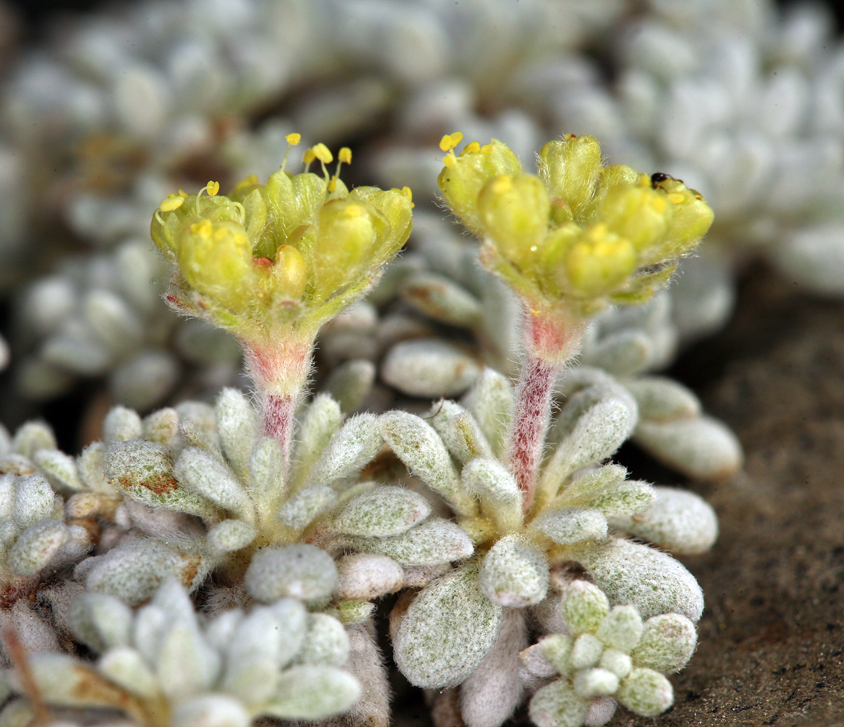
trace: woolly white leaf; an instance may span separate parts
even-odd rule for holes
[[[647,717],[655,717],[669,708],[673,703],[673,688],[665,676],[653,670],[644,668],[635,668],[621,683],[615,695],[619,702],[636,714]]]
[[[615,526],[673,552],[684,554],[697,554],[705,552],[711,548],[717,538],[718,532],[718,520],[714,509],[699,496],[686,490],[658,486],[654,488],[656,497],[651,506],[632,517],[614,517],[611,523]]]
[[[223,450],[232,468],[239,476],[244,477],[247,473],[253,446],[257,433],[256,418],[254,408],[242,392],[232,388],[224,388],[217,398],[215,410],[217,429]]]
[[[122,647],[108,650],[97,663],[97,669],[104,676],[127,691],[145,699],[155,699],[159,694],[159,685],[156,677],[139,653],[132,648]]]
[[[73,601],[68,614],[69,625],[75,637],[95,650],[102,653],[112,648],[130,646],[132,631],[132,610],[117,598],[103,593],[85,592]]]
[[[206,537],[209,548],[217,553],[233,552],[248,546],[256,537],[256,529],[249,524],[238,520],[225,520],[211,527]]]
[[[276,691],[271,701],[256,709],[256,713],[287,719],[319,720],[328,718],[346,711],[361,697],[360,684],[352,675],[336,667],[303,665],[290,668],[281,673]]]
[[[149,505],[210,518],[216,514],[216,509],[205,499],[182,487],[174,474],[172,457],[164,445],[138,440],[114,443],[106,452],[103,465],[112,486],[134,500]]]
[[[282,523],[291,528],[300,529],[304,528],[308,525],[320,514],[331,508],[337,502],[337,496],[334,490],[327,485],[316,484],[303,488],[284,503],[277,513],[277,517]]]
[[[476,505],[472,498],[463,489],[446,447],[432,426],[418,417],[404,411],[392,411],[381,416],[380,421],[381,431],[384,438],[395,453],[405,464],[412,473],[421,479],[432,489],[445,497],[458,513],[465,516],[470,516],[476,513]]]
[[[57,554],[68,537],[68,528],[64,523],[54,520],[42,520],[22,533],[10,550],[6,559],[8,567],[15,574],[21,576],[30,576],[34,575],[44,568]]]
[[[646,370],[652,362],[653,354],[653,348],[649,336],[639,330],[633,329],[613,333],[602,340],[591,350],[584,355],[584,362],[602,369],[616,376],[634,376]]]
[[[633,606],[627,605],[614,606],[609,614],[604,618],[596,632],[596,636],[608,647],[629,653],[638,642],[642,634],[643,626],[641,618],[638,612]]]
[[[335,599],[368,600],[396,591],[404,585],[404,569],[391,558],[375,554],[360,553],[342,557],[337,563],[338,579],[334,594]]]
[[[473,415],[496,457],[501,456],[504,450],[506,438],[514,408],[514,397],[512,384],[508,378],[489,368],[484,368],[477,381],[465,397],[462,403]]]
[[[461,472],[463,486],[469,492],[479,497],[484,514],[491,518],[503,533],[520,529],[523,519],[523,494],[511,473],[498,460],[478,458],[468,463]]]
[[[741,446],[734,434],[721,422],[706,416],[663,423],[648,421],[640,422],[635,431],[634,440],[647,451],[669,466],[690,477],[711,480],[720,480],[731,476],[742,466],[743,458]]]
[[[329,484],[337,479],[355,474],[377,454],[383,442],[377,417],[371,414],[364,414],[351,417],[333,436],[308,476],[308,482]]]
[[[143,434],[143,439],[149,441],[164,445],[170,449],[175,449],[178,444],[177,440],[179,432],[179,416],[174,408],[163,408],[148,415],[142,420]]]
[[[11,447],[14,453],[19,454],[29,459],[33,459],[36,453],[43,449],[53,450],[57,448],[57,443],[52,429],[46,424],[42,422],[26,422],[18,428],[11,442]]]
[[[568,664],[570,670],[579,670],[591,668],[597,666],[602,655],[604,648],[601,642],[597,637],[590,633],[583,633],[576,637],[574,641],[569,655]]]
[[[94,442],[82,451],[77,460],[78,471],[87,488],[94,492],[101,493],[115,494],[115,490],[106,480],[104,461],[107,447],[101,442]]]
[[[315,397],[306,411],[298,431],[298,442],[296,450],[297,467],[292,485],[295,492],[306,480],[311,469],[318,459],[334,434],[339,428],[343,420],[343,416],[339,404],[326,393],[321,393]]]
[[[403,533],[426,518],[431,512],[431,507],[423,497],[413,491],[399,487],[376,487],[353,498],[345,504],[332,521],[333,526],[337,531],[351,535],[384,537]]]
[[[589,702],[577,695],[572,686],[566,679],[559,679],[538,690],[529,703],[529,715],[532,722],[539,727],[581,727],[588,710]]]
[[[217,457],[206,450],[195,447],[188,447],[182,451],[174,466],[173,471],[178,481],[200,496],[248,521],[254,518],[254,511],[249,497],[232,471]]]
[[[533,676],[545,679],[558,673],[546,656],[545,651],[541,643],[535,644],[523,650],[519,653],[519,657],[526,670]]]
[[[619,683],[619,678],[611,671],[597,667],[578,671],[575,676],[572,683],[575,691],[579,696],[585,699],[592,699],[598,697],[613,695],[618,687]]]
[[[649,547],[622,539],[611,539],[605,543],[585,548],[578,559],[584,564],[601,590],[605,592],[612,603],[634,605],[643,618],[669,612],[679,613],[696,622],[700,618],[703,608],[703,594],[695,578],[678,562],[666,554]]]
[[[461,394],[472,385],[481,372],[475,359],[456,346],[436,338],[427,338],[399,343],[390,350],[381,365],[381,377],[389,385],[408,395],[428,398],[455,396]]]
[[[162,691],[173,701],[178,701],[209,689],[217,677],[220,669],[220,655],[205,642],[195,622],[177,621],[167,632],[161,641],[155,663],[155,668]]]
[[[533,522],[532,526],[559,544],[571,544],[585,540],[599,540],[607,536],[607,522],[605,516],[598,509],[573,507],[547,511]]]
[[[388,556],[401,565],[416,566],[433,565],[466,559],[472,554],[474,547],[468,535],[455,523],[438,518],[431,518],[421,524],[398,535],[378,538],[355,537],[352,542],[360,550]]]
[[[636,400],[639,411],[640,420],[663,422],[696,417],[700,415],[701,409],[700,401],[690,390],[678,383],[668,378],[652,376],[644,377],[627,382],[626,387]]]
[[[50,696],[50,703],[57,705],[76,707],[109,707],[123,709],[127,706],[127,693],[101,676],[94,670],[71,656],[59,653],[37,653],[29,656],[31,672],[40,693]],[[20,685],[16,685],[16,691],[22,692]]]
[[[356,411],[369,393],[376,375],[376,369],[373,363],[364,359],[355,359],[346,362],[334,368],[323,386],[324,390],[339,404],[341,410],[346,414]]]
[[[350,647],[349,640],[344,627],[336,618],[325,614],[309,614],[308,619],[307,633],[302,647],[296,656],[294,663],[319,665],[342,666],[348,661]]]
[[[244,583],[251,596],[259,601],[268,602],[287,597],[299,598],[309,605],[319,606],[326,603],[336,584],[337,572],[333,558],[326,552],[312,545],[304,544],[296,544],[265,549],[255,554],[245,576]]]
[[[133,410],[118,405],[110,410],[103,424],[103,438],[106,445],[110,445],[119,442],[142,438],[143,428],[139,415]]]
[[[248,490],[253,499],[262,507],[271,509],[274,502],[284,497],[285,493],[284,470],[284,460],[280,445],[277,439],[273,437],[265,437],[258,439],[251,454],[248,475]]]
[[[179,703],[175,708],[171,720],[172,727],[248,727],[252,722],[252,717],[244,706],[234,698],[218,694],[208,694],[199,696]]]
[[[85,489],[85,485],[80,478],[74,458],[58,450],[42,449],[34,454],[33,458],[35,462],[42,470],[52,485],[64,491],[77,491]]]
[[[478,567],[472,564],[446,574],[426,587],[411,604],[401,621],[393,639],[395,659],[399,668],[412,684],[425,688],[439,689],[459,684],[473,672],[493,646],[498,635],[503,613],[502,608],[485,597],[478,586]]]
[[[503,537],[489,550],[484,558],[479,575],[479,585],[484,594],[494,602],[506,607],[518,608],[538,603],[545,598],[549,581],[548,563],[545,555],[530,544],[522,537],[514,534]]]
[[[685,666],[694,651],[697,639],[694,624],[688,619],[678,614],[662,614],[648,619],[636,648],[630,653],[637,666],[649,668],[664,673],[677,672]]]
[[[561,605],[562,614],[566,623],[574,634],[578,634],[596,631],[609,612],[609,601],[601,589],[586,581],[578,580],[568,584],[563,594]]]
[[[53,513],[55,493],[43,475],[36,473],[22,479],[18,480],[15,491],[15,497],[13,519],[18,528],[22,530],[50,517]]]
[[[444,276],[428,272],[418,272],[405,279],[399,292],[402,299],[431,318],[447,324],[463,327],[474,327],[481,321],[481,302],[463,288],[457,285],[450,279]]]
[[[492,451],[473,415],[457,403],[449,400],[445,400],[439,403],[434,404],[428,415],[428,419],[443,441],[450,453],[460,462],[464,464],[479,457],[492,458]]]

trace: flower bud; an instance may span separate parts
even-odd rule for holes
[[[595,138],[587,135],[577,136],[569,134],[561,141],[552,141],[545,144],[539,154],[544,167],[544,175],[550,196],[558,197],[570,207],[576,219],[583,213],[590,201],[594,192],[596,183],[602,171],[601,154],[600,146]]]
[[[498,249],[504,257],[521,269],[530,268],[530,263],[547,230],[550,207],[547,191],[541,180],[534,175],[522,174],[514,177],[499,175],[485,185],[478,198],[478,210],[487,233],[495,242]]]
[[[312,258],[315,274],[315,295],[319,298],[326,298],[355,279],[355,274],[367,260],[376,242],[377,237],[375,213],[361,203],[345,200],[336,200],[327,204],[320,210],[318,228],[312,251]]]
[[[580,238],[566,253],[564,272],[568,285],[578,297],[592,298],[606,294],[622,284],[627,277],[635,268],[637,262],[635,252],[629,241],[610,231],[603,222],[585,230]]]
[[[668,202],[673,211],[664,240],[659,249],[659,259],[663,260],[680,256],[690,251],[706,233],[713,222],[714,214],[711,208],[698,192],[688,188],[680,180],[668,179],[657,184],[657,189],[664,191]]]
[[[607,191],[600,209],[600,219],[605,222],[609,230],[629,241],[637,252],[647,252],[662,241],[668,227],[671,214],[671,210],[664,194],[649,187],[638,186],[618,185]]]
[[[278,248],[275,257],[275,264],[272,271],[272,283],[276,298],[285,301],[295,301],[300,299],[305,291],[307,283],[307,265],[301,252],[295,247],[291,245],[284,245]]]

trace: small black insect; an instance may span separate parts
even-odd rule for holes
[[[666,181],[669,179],[674,179],[671,175],[664,173],[660,172],[656,172],[651,175],[651,180],[653,185]]]

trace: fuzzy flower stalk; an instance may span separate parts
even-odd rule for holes
[[[259,394],[264,432],[280,441],[285,461],[289,461],[294,413],[310,372],[314,341],[320,326],[366,292],[378,278],[382,266],[396,254],[410,235],[412,202],[409,189],[384,191],[374,187],[359,187],[350,191],[338,177],[340,166],[352,160],[348,147],[338,153],[337,174],[330,175],[326,167],[334,157],[324,144],[317,144],[305,152],[306,172],[293,176],[283,166],[262,185],[254,175],[237,184],[229,196],[219,195],[219,183],[211,182],[196,194],[172,193],[153,215],[150,235],[160,250],[175,266],[167,302],[181,314],[202,318],[233,333],[243,347],[247,366]],[[315,160],[322,166],[322,176],[306,171]],[[299,134],[288,135],[290,145],[299,144]]]
[[[550,414],[552,386],[562,368],[578,353],[583,334],[594,314],[607,305],[645,302],[669,279],[681,257],[691,252],[712,224],[713,211],[699,193],[665,174],[644,175],[625,165],[603,166],[599,143],[591,136],[566,135],[561,141],[547,142],[537,157],[538,176],[524,172],[515,154],[497,139],[483,146],[476,142],[467,144],[458,157],[453,151],[463,138],[459,132],[444,137],[439,147],[447,153],[437,181],[446,201],[466,228],[482,239],[481,263],[500,277],[517,293],[524,307],[524,355],[506,458],[522,492],[525,513],[532,507],[542,449]]]

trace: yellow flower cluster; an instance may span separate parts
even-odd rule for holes
[[[476,141],[467,145],[458,157],[452,150],[463,138],[459,133],[444,137],[440,147],[447,152],[438,182],[446,200],[465,226],[484,240],[481,262],[504,278],[532,307],[553,308],[568,307],[585,316],[608,303],[644,302],[672,274],[678,258],[692,250],[710,227],[714,214],[700,194],[667,175],[646,176],[624,165],[603,166],[599,144],[593,137],[568,135],[545,145],[538,156],[538,176],[525,173],[513,152],[497,139],[482,147]]]
[[[329,175],[325,165],[334,159],[330,151],[321,143],[305,152],[306,165],[318,160],[322,166],[323,176],[307,172],[293,176],[281,168],[262,185],[254,175],[238,184],[228,196],[218,195],[219,183],[210,183],[197,194],[175,193],[163,201],[152,219],[151,232],[155,244],[177,267],[171,304],[185,312],[205,317],[245,338],[263,337],[282,328],[311,337],[322,323],[337,314],[376,280],[382,265],[396,254],[410,236],[412,203],[409,189],[384,191],[374,187],[359,187],[350,192],[337,175]],[[339,165],[351,162],[351,151],[345,148],[338,153]],[[296,145],[300,135],[290,134],[287,141]]]

